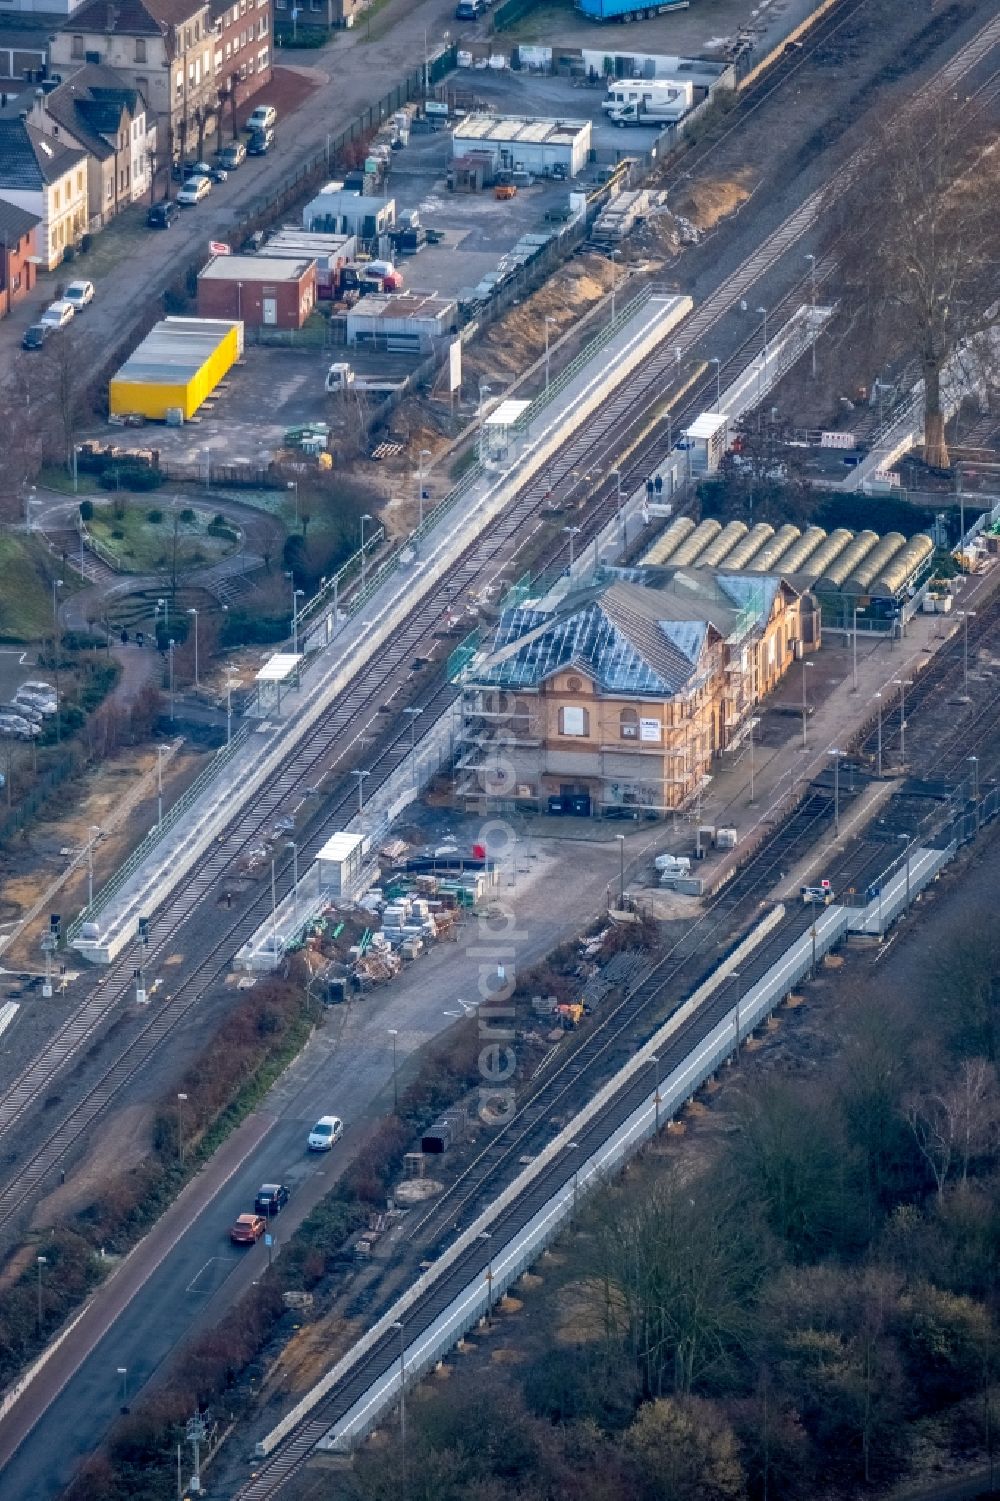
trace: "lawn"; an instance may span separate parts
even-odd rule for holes
[[[232,535],[212,535],[210,529],[215,513],[211,508],[165,505],[153,494],[140,500],[95,505],[93,517],[86,523],[89,532],[113,558],[122,571],[132,573],[170,573],[176,565],[178,572],[210,564],[233,552],[240,544]]]
[[[66,585],[75,580],[75,574],[67,574],[36,538],[0,534],[0,640],[17,643],[38,640],[52,631],[52,580],[58,576],[63,577]]]

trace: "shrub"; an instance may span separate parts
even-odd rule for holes
[[[163,475],[157,470],[150,467],[133,464],[115,464],[108,465],[101,473],[100,479],[102,484],[109,489],[118,488],[141,492],[156,489],[163,481]]]
[[[235,542],[239,540],[239,533],[230,526],[223,523],[218,523],[214,521],[207,526],[206,530],[208,535],[230,541]]]
[[[82,521],[87,522],[93,519],[95,509],[92,500],[85,500],[80,503],[79,508],[80,517]]]
[[[147,521],[149,524],[158,525],[162,523],[163,519],[163,513],[160,509],[154,508],[147,512]]]
[[[179,520],[186,525],[194,524],[196,520],[196,514],[193,508],[188,507],[180,511],[179,516]]]
[[[125,536],[124,528],[116,527],[112,529],[110,536],[115,540],[123,540]]]

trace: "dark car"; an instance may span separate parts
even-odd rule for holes
[[[28,327],[22,338],[22,349],[29,350],[42,348],[50,332],[49,326],[41,323],[37,323]]]
[[[257,1214],[267,1217],[272,1217],[280,1212],[289,1201],[289,1190],[284,1184],[264,1184],[259,1191],[255,1199],[254,1207]]]
[[[167,229],[178,216],[179,210],[176,204],[171,200],[164,200],[154,205],[149,209],[146,222],[149,227]]]
[[[247,146],[247,155],[265,155],[274,141],[274,129],[269,127],[260,131],[255,131],[251,134]]]

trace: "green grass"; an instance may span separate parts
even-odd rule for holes
[[[87,523],[88,530],[114,557],[119,567],[125,572],[138,573],[170,572],[173,565],[174,533],[174,510],[153,492],[144,498],[126,501],[121,515],[116,514],[116,502],[96,505],[93,518]],[[190,523],[178,521],[176,565],[179,571],[210,564],[233,552],[239,544],[226,539],[208,535],[206,529],[216,512],[202,507],[181,507],[176,511],[192,509],[196,519]],[[159,513],[163,519],[157,523],[149,521],[150,513]]]
[[[66,572],[36,538],[0,534],[0,640],[17,643],[34,641],[52,633],[52,580],[57,577],[63,578],[64,586],[70,585],[77,576]]]
[[[68,495],[78,493],[81,498],[97,493],[101,489],[97,477],[81,471],[78,476],[78,490],[74,492],[73,477],[64,465],[44,465],[39,473],[38,484],[40,488]]]

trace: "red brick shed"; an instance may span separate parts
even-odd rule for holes
[[[216,256],[200,271],[198,279],[198,316],[208,318],[239,319],[249,327],[266,327],[293,329],[302,327],[316,303],[316,266],[314,261],[274,258],[264,255]]]

